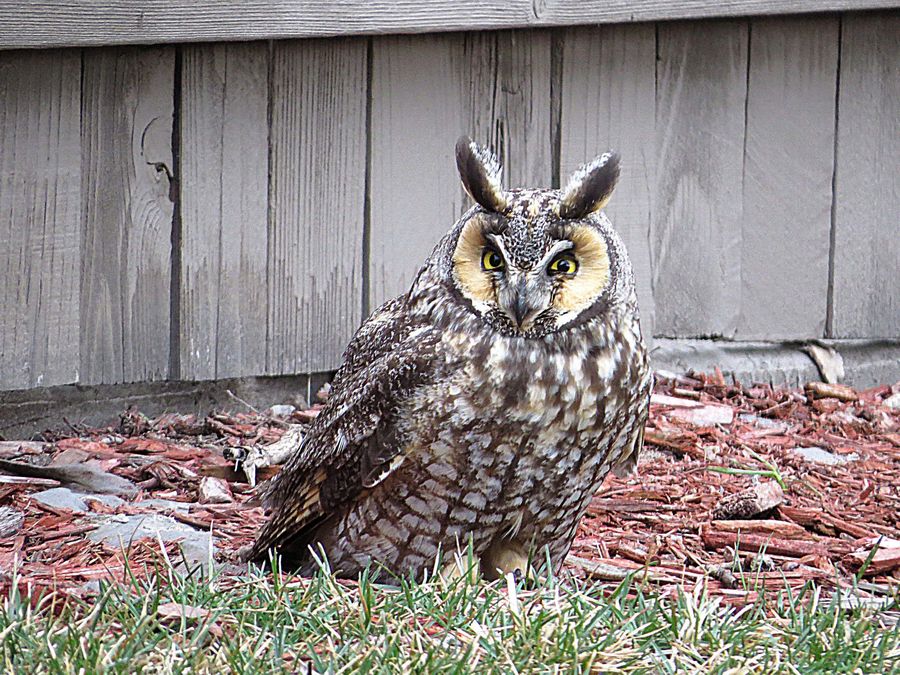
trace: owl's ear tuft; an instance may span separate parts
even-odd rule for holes
[[[502,169],[498,159],[489,149],[478,145],[466,137],[461,137],[456,144],[456,162],[462,183],[466,191],[472,199],[488,211],[493,212],[501,212],[506,209],[508,202],[501,185],[501,179]]]
[[[603,208],[608,202],[618,181],[620,170],[620,158],[616,152],[607,152],[577,170],[569,179],[559,205],[559,214],[562,218],[571,219],[582,218]]]

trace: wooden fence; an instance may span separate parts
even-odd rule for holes
[[[558,185],[578,164],[613,146],[623,155],[624,171],[608,213],[623,234],[636,267],[645,323],[656,336],[782,341],[821,338],[896,338],[900,333],[900,171],[900,13],[894,11],[379,36],[174,45],[61,48],[0,51],[0,389],[26,389],[38,386],[205,379],[329,371],[366,312],[407,287],[416,268],[467,204],[455,174],[452,144],[464,132],[499,149],[510,186]],[[25,40],[1,20],[0,43],[6,46],[55,45],[52,20],[43,26],[29,14]],[[157,38],[151,15],[145,33],[129,25],[118,43]],[[69,36],[67,44],[95,44],[102,39],[85,28],[83,42]],[[186,39],[177,26],[166,24],[171,39]]]

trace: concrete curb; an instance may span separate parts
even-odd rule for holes
[[[818,366],[804,349],[811,343],[829,347],[837,352],[843,361],[844,375],[841,381],[858,388],[865,388],[881,384],[892,384],[900,381],[900,341],[877,341],[823,340],[807,343],[733,342],[713,340],[656,338],[651,353],[651,363],[655,371],[682,373],[687,371],[712,372],[717,365],[727,378],[733,378],[741,383],[764,382],[776,385],[798,386],[806,382],[823,379]]]
[[[68,385],[39,389],[0,392],[0,439],[29,439],[43,431],[67,428],[66,421],[96,426],[115,424],[123,411],[132,405],[151,418],[165,412],[206,414],[213,409],[241,410],[242,406],[228,391],[260,410],[281,403],[304,405],[329,376],[328,372],[309,375],[243,378],[203,382],[164,382],[90,386]],[[711,340],[657,338],[652,345],[651,362],[655,371],[681,373],[690,370],[710,373],[718,365],[727,377],[747,384],[756,381],[795,386],[823,378],[815,363],[803,349],[809,343],[734,342]],[[816,342],[836,350],[842,357],[845,375],[842,381],[860,388],[900,382],[900,341],[820,341]]]

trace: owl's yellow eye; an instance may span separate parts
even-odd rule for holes
[[[574,275],[578,268],[578,263],[574,256],[570,253],[562,253],[553,260],[548,267],[548,273],[552,275]]]
[[[482,255],[482,269],[489,271],[493,271],[502,270],[504,266],[504,261],[498,252],[490,248],[485,248]]]

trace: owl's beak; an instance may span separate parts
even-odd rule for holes
[[[516,322],[520,327],[530,311],[530,308],[525,298],[521,294],[517,294],[513,309],[513,314]]]
[[[505,308],[507,315],[514,320],[517,326],[521,330],[526,330],[531,327],[534,320],[543,308],[535,305],[532,301],[534,294],[533,290],[528,288],[527,277],[523,273],[516,281],[512,289],[513,292],[511,300]]]

